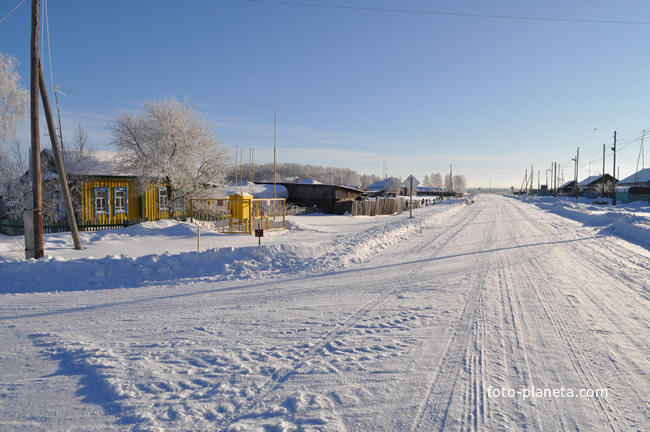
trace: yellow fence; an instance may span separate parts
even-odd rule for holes
[[[263,229],[267,231],[281,230],[286,228],[286,203],[284,198],[270,199],[255,199],[248,195],[233,195],[228,198],[206,198],[190,200],[190,220],[203,228],[223,232],[221,233],[248,234],[253,235],[256,229]]]

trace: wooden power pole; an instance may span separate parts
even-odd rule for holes
[[[39,85],[41,98],[48,127],[52,150],[54,154],[56,167],[58,175],[60,187],[63,199],[65,205],[67,218],[73,240],[75,250],[81,250],[82,246],[75,217],[71,196],[69,191],[67,177],[64,165],[63,156],[58,144],[56,132],[54,124],[54,120],[51,109],[43,75],[42,65],[39,64]]]
[[[39,34],[40,0],[32,0],[30,55],[30,116],[31,134],[30,163],[32,190],[31,200],[27,197],[24,217],[25,235],[25,255],[26,259],[32,258],[37,259],[43,257],[44,253],[43,238],[43,224],[40,152],[39,129],[39,89],[40,61],[38,53],[39,45]]]
[[[605,198],[605,166],[606,148],[606,144],[603,144],[603,165],[601,181],[601,198]]]
[[[450,180],[449,185],[450,191],[449,189],[450,195],[450,197],[453,190],[453,177],[452,164],[450,164]]]
[[[614,179],[613,180],[613,205],[615,206],[617,202],[616,199],[616,181],[617,181],[615,176],[616,174],[616,150],[617,134],[615,130],[614,133],[614,145],[612,149],[613,151],[613,173],[612,175]]]

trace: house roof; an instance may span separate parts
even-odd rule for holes
[[[635,182],[642,183],[646,183],[650,182],[650,168],[646,168],[641,170],[636,173],[629,176],[619,181],[619,184],[634,184]]]
[[[125,167],[120,160],[118,153],[105,151],[95,151],[86,157],[76,162],[72,163],[66,162],[66,168],[71,175],[88,176],[118,176],[122,177],[127,176],[132,177],[137,175]]]
[[[386,188],[390,183],[393,179],[396,179],[396,177],[388,177],[387,179],[379,181],[368,186],[367,189],[374,191],[381,191],[386,189]],[[401,185],[401,180],[397,179],[400,183]]]
[[[586,186],[596,182],[602,178],[602,175],[597,175],[599,176],[590,176],[583,180],[578,183],[581,186]]]
[[[573,180],[569,181],[560,186],[559,189],[568,188],[566,187],[573,186],[575,182],[576,181]]]
[[[419,186],[415,189],[419,192],[439,193],[443,190],[441,188],[431,187],[421,187]]]

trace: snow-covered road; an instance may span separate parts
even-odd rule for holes
[[[648,430],[650,375],[650,253],[645,249],[515,199],[496,196],[478,196],[473,204],[356,264],[337,270],[314,271],[259,279],[213,281],[188,279],[159,285],[80,292],[3,295],[0,307],[0,338],[7,342],[0,355],[0,429],[5,430],[250,430],[395,431],[470,430],[609,431]]]

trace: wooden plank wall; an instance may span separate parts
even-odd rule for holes
[[[354,200],[340,201],[336,203],[336,213],[343,214],[346,212],[354,216],[361,215],[367,216],[388,215],[401,212],[408,208],[406,199],[401,198],[382,198],[384,199],[368,200]],[[419,208],[419,201],[414,201],[414,208]]]
[[[126,219],[139,219],[141,216],[139,198],[135,189],[135,184],[133,180],[125,179],[99,179],[85,182],[81,188],[81,224],[95,223],[108,224],[121,223]],[[94,200],[94,192],[95,188],[107,188],[110,211],[108,215],[95,215]],[[121,188],[123,187],[128,188],[128,214],[121,213],[117,214],[114,213],[114,188]]]

